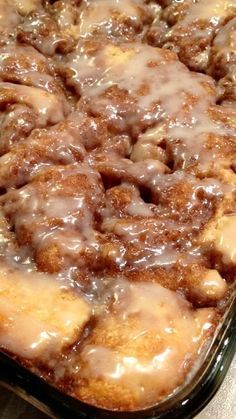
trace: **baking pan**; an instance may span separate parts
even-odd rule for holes
[[[84,418],[89,419],[106,418],[113,419],[123,418],[128,419],[151,418],[191,418],[204,408],[219,388],[226,374],[234,355],[236,348],[236,295],[234,294],[228,307],[221,323],[217,329],[215,335],[195,369],[182,388],[173,395],[157,405],[150,408],[131,412],[121,412],[102,409],[86,404],[66,395],[50,385],[4,353],[0,351],[0,383],[10,389],[42,411],[52,417],[57,418]]]

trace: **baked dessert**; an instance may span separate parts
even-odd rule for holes
[[[223,27],[228,22],[235,16],[236,10],[234,1],[219,0],[216,2],[212,0],[206,2],[203,0],[186,0],[180,1],[176,0],[164,1],[160,0],[159,2],[163,8],[160,17],[160,29],[156,21],[147,36],[151,43],[160,46],[164,46],[173,50],[178,54],[181,60],[192,69],[198,71],[206,71],[209,63],[209,57],[214,39],[217,34]]]
[[[112,410],[130,411],[152,406],[176,393],[187,381],[210,344],[233,295],[236,275],[236,187],[235,31],[236,6],[233,0],[204,1],[85,0],[77,1],[2,0],[0,26],[0,126],[0,238],[0,346],[3,351],[63,392],[92,405]]]

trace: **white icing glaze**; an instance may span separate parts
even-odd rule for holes
[[[50,73],[50,68],[46,58],[36,50],[30,46],[25,46],[15,45],[11,43],[1,48],[0,61],[0,78],[4,81],[11,81],[31,86],[42,88],[51,93],[60,91],[58,85]]]
[[[149,205],[145,203],[144,202],[143,200],[138,198],[139,197],[135,197],[132,201],[128,206],[127,211],[131,216],[135,216],[148,217],[153,215],[153,213]]]
[[[58,2],[53,3],[51,7],[51,11],[60,28],[67,32],[70,36],[77,38],[80,34],[79,33],[79,28],[77,24],[79,12],[79,8],[65,0],[64,2],[63,0]]]
[[[18,103],[25,104],[34,109],[39,115],[38,124],[42,126],[48,123],[54,123],[58,122],[63,119],[68,112],[69,111],[69,107],[66,101],[62,96],[58,96],[38,88],[25,86],[17,85],[10,83],[0,83],[0,102],[5,103]]]
[[[167,228],[177,228],[176,223],[172,224],[167,222],[163,223],[160,221],[150,221],[150,223],[145,224],[139,221],[131,220],[125,220],[109,219],[103,222],[103,227],[106,232],[110,229],[119,237],[126,242],[140,248],[140,251],[132,261],[131,265],[138,268],[148,268],[160,266],[166,266],[171,265],[180,259],[180,252],[174,249],[173,243],[155,243],[155,239],[158,227],[162,233]],[[155,232],[151,230],[155,228]],[[144,243],[142,243],[141,238],[142,238]]]
[[[7,267],[1,264],[0,269],[0,316],[1,320],[0,331],[0,346],[5,349],[20,356],[28,358],[32,358],[44,355],[47,356],[51,353],[58,353],[66,346],[74,343],[79,336],[85,324],[89,320],[90,310],[89,305],[79,296],[67,288],[65,283],[58,281],[52,277],[31,272],[18,271]]]
[[[0,154],[7,152],[13,145],[16,142],[24,135],[25,139],[30,133],[35,126],[35,123],[37,119],[37,116],[33,110],[25,105],[21,105],[15,104],[2,114],[0,120],[1,131],[0,138]]]
[[[228,47],[236,50],[236,16],[233,20],[232,18],[223,28],[222,27],[214,39],[213,44],[213,45],[222,48],[229,46]]]
[[[194,76],[187,70],[185,66],[176,60],[175,57],[165,56],[161,50],[149,46],[136,43],[114,46],[110,45],[100,48],[96,54],[89,57],[83,47],[75,53],[70,56],[68,66],[73,72],[72,78],[72,82],[84,95],[93,97],[97,96],[111,86],[118,85],[120,89],[125,89],[139,101],[140,107],[147,110],[154,102],[159,102],[168,116],[176,116],[183,102],[186,98],[185,95],[190,94],[198,98],[205,93],[203,82],[209,83],[212,88],[214,86],[211,80],[205,76],[194,74]],[[143,85],[147,84],[148,88],[143,94],[139,92]],[[211,94],[206,100],[208,104],[213,102],[213,98]]]
[[[136,181],[161,198],[157,206],[145,203],[139,196],[132,194],[132,204],[129,203],[125,208],[125,216],[122,214],[117,217],[117,213],[108,201],[106,210],[103,214],[103,218],[102,229],[106,232],[113,232],[125,242],[129,244],[133,245],[139,249],[134,258],[129,262],[132,266],[145,267],[150,267],[167,266],[181,260],[183,256],[183,252],[188,252],[183,258],[191,263],[199,258],[199,252],[195,253],[193,243],[189,242],[187,234],[196,235],[200,228],[207,220],[207,210],[210,217],[212,204],[223,197],[224,192],[224,185],[215,179],[196,180],[193,176],[184,174],[182,171],[177,171],[171,175],[154,173],[150,175],[143,165],[143,172],[139,167],[133,168],[132,173],[136,177]],[[171,203],[162,205],[162,201],[172,188],[178,188],[179,182],[185,182],[189,189],[186,202],[182,207],[182,214],[175,210]],[[178,240],[178,247],[175,234],[172,238],[165,240],[165,235],[173,231],[179,231]],[[202,203],[205,198],[208,203],[208,207]],[[127,215],[134,215],[138,218],[127,218]],[[128,175],[131,165],[127,167],[126,171]],[[193,251],[190,257],[190,248]]]
[[[199,287],[197,287],[197,291],[199,292],[201,296],[213,299],[219,300],[224,297],[228,289],[227,283],[226,282],[217,271],[212,269],[213,270],[208,270],[208,272],[204,276],[200,282]]]
[[[235,0],[208,0],[207,2],[204,0],[200,0],[191,4],[187,11],[187,13],[182,22],[188,24],[197,20],[206,20],[210,21],[213,26],[216,26],[220,20],[226,18],[229,12],[235,12],[236,10]]]
[[[117,391],[117,386],[128,392],[130,399],[134,397],[137,404],[147,406],[161,397],[170,393],[178,385],[180,377],[186,374],[192,359],[198,354],[202,346],[203,338],[212,328],[214,316],[214,311],[210,309],[193,310],[183,297],[156,284],[141,283],[129,284],[124,281],[117,286],[114,293],[114,303],[112,312],[105,317],[98,326],[97,335],[95,330],[95,337],[85,345],[81,356],[86,365],[78,373],[90,380],[98,380],[108,386],[109,396],[113,399],[113,392]],[[99,391],[96,398],[99,402]]]
[[[66,67],[71,71],[67,82],[76,88],[78,93],[96,103],[95,111],[101,106],[102,112],[112,121],[116,121],[120,112],[126,124],[134,126],[137,118],[136,132],[138,132],[141,116],[144,124],[152,125],[158,122],[162,122],[152,132],[148,139],[146,132],[139,140],[139,147],[143,142],[150,145],[152,141],[158,143],[161,134],[171,140],[180,139],[188,149],[182,150],[182,158],[184,162],[191,155],[198,159],[204,143],[206,142],[209,134],[221,136],[230,135],[235,135],[234,129],[229,127],[212,117],[209,110],[216,100],[216,93],[213,80],[207,76],[191,72],[181,63],[175,59],[175,55],[164,54],[162,50],[145,45],[134,43],[116,46],[110,45],[99,47],[92,53],[87,52],[86,47],[83,46],[69,56]],[[129,114],[122,114],[120,108],[126,110],[125,99],[117,104],[111,99],[102,97],[104,93],[113,86],[117,86],[122,91],[128,92],[131,102],[130,107],[137,107],[136,114],[132,114],[132,108]],[[209,163],[210,156],[205,152],[205,158]],[[164,117],[166,122],[162,123]]]
[[[215,243],[215,248],[223,255],[223,259],[225,263],[236,263],[236,215],[229,216],[225,216],[220,219],[216,227],[214,243]]]
[[[94,229],[94,213],[96,209],[96,205],[102,197],[102,189],[99,182],[99,175],[85,164],[79,167],[63,168],[55,170],[55,174],[60,176],[56,183],[53,176],[44,185],[36,182],[28,185],[16,191],[12,191],[7,194],[4,209],[6,215],[10,217],[12,225],[13,223],[17,233],[24,241],[24,231],[28,232],[31,245],[37,249],[49,248],[55,245],[61,251],[61,257],[71,256],[76,266],[83,266],[84,261],[81,255],[85,248],[95,251],[98,246]],[[75,177],[78,184],[77,191],[64,194],[64,188],[67,189],[69,181]],[[68,268],[68,261],[64,258],[62,270]],[[70,258],[69,263],[72,263]]]
[[[0,3],[0,32],[3,30],[10,30],[10,31],[14,29],[20,21],[20,18],[15,9],[12,5],[12,2],[8,0],[1,0]]]
[[[24,42],[26,38],[27,44],[31,44],[41,52],[47,56],[52,56],[60,46],[71,49],[74,41],[66,33],[61,31],[59,27],[56,23],[54,19],[43,9],[37,8],[37,11],[25,17],[22,23],[18,29],[18,33],[20,34],[19,39]]]
[[[84,37],[90,35],[94,32],[103,32],[110,36],[122,36],[122,24],[127,26],[126,32],[132,27],[139,32],[142,27],[142,19],[145,15],[145,9],[144,2],[137,0],[103,0],[103,2],[95,2],[90,0],[85,2],[81,9],[80,16],[79,31],[80,35]],[[123,38],[129,34],[124,31]]]
[[[193,241],[215,211],[214,207],[226,194],[226,190],[217,179],[198,179],[184,171],[176,170],[166,148],[174,146],[180,139],[183,148],[175,153],[184,160],[181,169],[185,169],[189,160],[199,158],[208,135],[233,137],[234,131],[209,114],[214,109],[217,97],[214,81],[207,76],[191,72],[169,52],[138,43],[117,44],[117,38],[126,40],[143,33],[143,27],[149,22],[148,3],[140,0],[105,0],[101,2],[83,1],[79,7],[60,2],[61,11],[48,4],[45,13],[38,0],[2,1],[0,5],[0,30],[13,29],[22,21],[18,39],[35,46],[46,55],[54,55],[59,44],[81,37],[77,48],[71,55],[55,57],[69,86],[73,86],[80,97],[77,109],[85,109],[84,113],[76,112],[67,120],[50,129],[36,130],[23,145],[1,159],[1,167],[9,179],[3,186],[23,185],[39,171],[53,164],[75,164],[69,168],[57,167],[63,181],[73,174],[86,175],[66,184],[52,178],[40,181],[40,175],[22,189],[13,189],[1,198],[4,213],[13,231],[9,233],[6,226],[0,227],[1,254],[12,265],[26,265],[31,272],[18,271],[0,266],[0,346],[6,350],[27,358],[54,356],[77,341],[91,313],[91,307],[68,287],[71,278],[73,286],[84,290],[82,281],[90,281],[88,294],[93,302],[96,295],[104,294],[102,307],[96,308],[101,317],[93,327],[82,351],[82,365],[73,365],[82,378],[97,380],[127,389],[133,394],[140,405],[145,406],[170,393],[183,382],[190,365],[198,355],[208,333],[212,332],[215,313],[213,309],[195,310],[179,295],[153,283],[131,283],[121,280],[111,291],[110,282],[114,283],[117,269],[129,268],[135,275],[135,269],[161,268],[167,272],[176,262],[181,268],[202,259],[201,249]],[[43,56],[27,46],[15,47],[10,42],[1,50],[0,65],[0,101],[9,113],[9,125],[16,120],[26,129],[25,138],[31,128],[21,115],[29,110],[37,115],[36,127],[63,121],[70,109],[57,83],[53,67]],[[197,20],[209,20],[213,27],[224,20],[235,6],[232,0],[204,1],[200,0],[191,5],[181,24],[193,23]],[[235,216],[220,219],[213,246],[221,253],[226,264],[236,262],[234,236]],[[196,297],[216,302],[225,296],[228,285],[216,270],[208,270],[196,286]],[[105,209],[105,195],[100,176],[92,166],[102,173],[111,170],[116,183],[130,190],[131,200],[126,203],[112,202],[112,197]],[[42,268],[38,261],[41,254],[54,260],[49,251],[56,249],[62,260],[61,274],[56,278],[33,272],[32,254],[40,269],[48,270],[47,262]],[[176,204],[178,197],[174,193],[179,181],[191,188],[185,202]],[[232,21],[215,37],[214,46],[221,46],[228,40],[227,29],[233,28]],[[120,120],[119,128],[127,142],[126,152],[116,152],[118,140],[116,119]],[[101,33],[115,42],[107,44],[91,41],[90,36]],[[201,158],[201,164],[217,159],[217,147]],[[21,247],[21,253],[6,251],[11,245],[11,233]],[[103,312],[107,294],[113,296],[111,307]],[[211,28],[196,31],[197,36],[209,36]],[[110,345],[110,337],[117,332],[118,344]],[[109,274],[111,265],[112,279],[101,277],[101,270]],[[104,341],[97,339],[95,330],[101,326],[99,335],[104,334]],[[160,7],[153,3],[150,8],[159,13]],[[76,361],[77,355],[69,357],[68,364]],[[58,379],[64,377],[61,369],[56,372]],[[90,273],[97,268],[99,272],[97,277]],[[73,8],[81,12],[80,21]],[[59,280],[66,273],[68,281]]]
[[[14,4],[14,5],[19,13],[23,15],[27,15],[41,8],[41,0],[10,0],[9,3]]]

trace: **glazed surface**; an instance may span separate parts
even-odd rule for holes
[[[236,0],[198,1],[91,0],[51,1],[29,0],[0,0],[0,298],[0,347],[19,362],[64,392],[90,404],[113,410],[136,410],[154,405],[175,393],[188,379],[212,340],[233,293],[236,275],[236,37]]]

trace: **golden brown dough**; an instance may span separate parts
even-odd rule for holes
[[[26,135],[21,137],[21,126],[16,126],[16,118],[19,106],[15,105],[15,113],[11,114],[12,107],[9,107],[10,114],[3,113],[2,123],[3,137],[1,147],[5,152],[10,147],[10,151],[0,158],[0,186],[6,188],[20,186],[28,182],[34,175],[42,170],[49,165],[65,165],[86,160],[90,163],[103,160],[106,155],[115,157],[118,156],[125,157],[130,154],[131,146],[131,142],[129,136],[125,135],[115,135],[109,129],[107,121],[100,117],[92,117],[83,111],[76,111],[72,113],[64,120],[60,123],[46,129],[34,130],[26,140]],[[21,116],[25,112],[25,119],[31,116],[31,111],[26,107],[20,106]],[[14,145],[14,135],[20,144]],[[27,126],[25,122],[23,127],[27,132]],[[20,132],[18,137],[16,127]],[[4,118],[9,120],[5,122]],[[30,132],[31,126],[28,127]]]
[[[87,402],[110,409],[127,410],[135,410],[152,405],[173,391],[182,381],[188,372],[196,353],[201,346],[203,341],[213,328],[216,314],[212,309],[193,310],[183,298],[172,292],[158,285],[138,283],[134,284],[120,282],[115,290],[116,297],[110,313],[100,318],[97,325],[82,347],[79,358],[81,365],[79,372],[74,379],[74,388],[72,394]]]
[[[106,0],[102,2],[95,2],[88,0],[90,1],[83,1],[78,11],[79,15],[78,22],[78,32],[80,37],[98,37],[112,39],[122,41],[132,41],[139,38],[145,30],[146,25],[151,23],[153,19],[152,11],[148,4],[141,0],[119,0],[118,2],[113,0]]]
[[[1,82],[0,93],[0,99],[2,111],[1,118],[0,154],[4,154],[17,142],[27,137],[34,128],[41,127],[57,122],[65,117],[69,111],[70,107],[65,96],[62,86],[54,76],[52,64],[41,54],[31,46],[17,46],[12,42],[1,48],[0,78]]]
[[[219,85],[222,90],[221,95],[221,100],[233,105],[236,100],[236,18],[234,18],[221,28],[214,40],[212,45],[209,65],[208,72],[215,78],[219,81]]]
[[[229,20],[235,16],[236,12],[235,2],[232,0],[209,0],[211,1],[200,0],[196,2],[192,0],[179,1],[173,0],[162,5],[165,7],[161,16],[163,20],[160,26],[155,24],[153,30],[152,27],[147,35],[147,39],[152,44],[174,50],[178,55],[181,61],[185,63],[189,68],[195,71],[206,71],[208,66],[212,42],[219,29]]]
[[[48,12],[43,9],[37,9],[36,11],[26,16],[22,24],[18,26],[17,31],[17,38],[19,42],[28,44],[33,46],[41,52],[47,56],[51,56],[58,52],[66,53],[74,48],[74,41],[71,37],[61,30],[56,21],[52,18]]]
[[[0,348],[26,367],[65,393],[95,406],[127,412],[155,405],[178,390],[195,371],[224,315],[231,300],[236,276],[236,203],[235,196],[236,174],[235,43],[235,0],[159,0],[42,0],[0,0],[0,297]]]
[[[85,325],[89,319],[91,310],[85,300],[54,278],[50,278],[38,273],[23,273],[19,270],[14,269],[1,264],[0,267],[0,316],[1,320],[0,331],[0,347],[23,358],[29,359],[43,357],[48,358],[51,353],[60,353],[63,348],[72,344],[81,334]]]
[[[169,51],[135,43],[116,46],[109,44],[104,45],[99,43],[87,41],[79,44],[77,49],[59,64],[59,70],[66,79],[67,85],[74,88],[80,98],[78,106],[83,106],[89,113],[106,119],[110,130],[120,133],[130,134],[136,144],[134,148],[149,143],[154,148],[160,145],[166,150],[166,156],[162,153],[157,154],[157,158],[163,160],[172,168],[177,169],[191,167],[201,172],[211,171],[208,166],[212,164],[217,164],[217,171],[226,154],[231,161],[235,159],[235,112],[231,109],[220,107],[216,105],[218,97],[214,82],[210,77],[191,72],[177,60],[176,55]],[[212,148],[217,157],[212,161]],[[131,158],[136,159],[135,155],[131,154]]]
[[[14,227],[17,240],[20,245],[31,245],[35,253],[35,257],[40,266],[40,270],[51,272],[56,272],[71,266],[72,260],[77,265],[81,264],[79,256],[94,246],[94,229],[96,225],[99,208],[102,204],[103,188],[98,174],[85,165],[81,164],[77,167],[73,166],[59,167],[45,171],[37,176],[32,182],[21,189],[7,193],[3,199],[3,209],[6,216]],[[49,256],[42,257],[41,252],[46,252]],[[59,260],[55,264],[57,253]]]

